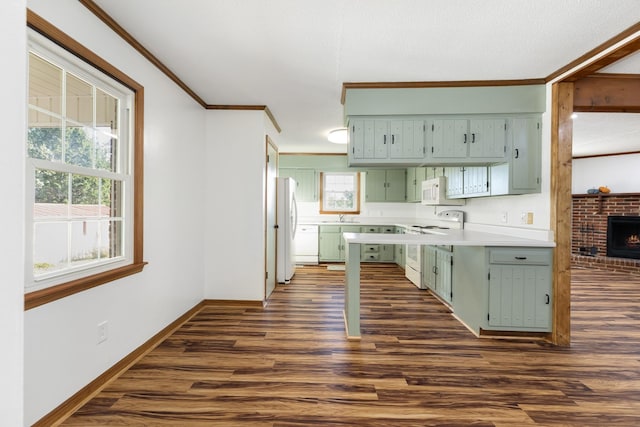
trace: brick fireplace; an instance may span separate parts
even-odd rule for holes
[[[572,265],[578,267],[586,267],[640,274],[640,259],[624,258],[607,256],[607,232],[609,217],[640,216],[640,193],[618,193],[614,194],[573,194],[572,231]]]

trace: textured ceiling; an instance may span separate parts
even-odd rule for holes
[[[176,74],[208,104],[268,105],[283,131],[274,139],[282,152],[343,152],[346,148],[326,142],[327,131],[342,125],[341,87],[343,82],[490,80],[544,78],[640,20],[639,0],[489,0],[479,1],[457,0],[182,0],[96,0],[102,8]],[[630,61],[625,72],[639,73],[638,61]]]

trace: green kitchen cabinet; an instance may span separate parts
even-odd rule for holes
[[[513,118],[510,136],[510,153],[508,163],[490,166],[491,195],[521,194],[536,193],[541,192],[541,118],[537,115],[535,116]]]
[[[427,170],[432,168],[420,167],[411,167],[407,168],[406,179],[406,184],[407,202],[421,202],[422,183],[427,177]]]
[[[551,330],[552,318],[551,260],[552,254],[550,249],[528,248],[490,248],[488,252],[488,293],[488,299],[489,303],[487,321],[487,329],[501,330],[532,331],[539,331],[546,332]]]
[[[367,169],[365,176],[365,202],[402,202],[406,201],[406,169]]]
[[[406,261],[405,256],[406,245],[400,244],[396,244],[394,250],[395,254],[394,255],[395,263],[404,269]],[[404,234],[405,232],[404,227],[396,227],[395,234]]]
[[[406,117],[393,119],[381,117],[359,117],[349,119],[349,137],[348,154],[349,166],[356,166],[383,165],[392,163],[415,162],[420,163],[425,154],[425,127],[424,120]]]
[[[342,236],[342,233],[347,232],[361,232],[361,226],[346,225],[342,226],[336,225],[321,225],[319,228],[319,262],[343,262],[345,259],[345,243]]]
[[[447,177],[447,183],[446,194],[448,198],[465,198],[485,196],[490,195],[489,168],[486,166],[457,166],[453,167],[444,167],[444,176]]]
[[[318,201],[318,191],[319,187],[318,183],[316,170],[305,168],[279,168],[279,177],[291,177],[297,182],[296,191],[296,199],[300,202],[314,202]]]
[[[427,245],[422,248],[423,261],[422,270],[422,280],[425,286],[448,304],[452,303],[453,296],[452,279],[453,251],[450,246],[441,246]]]
[[[494,117],[476,118],[454,117],[434,118],[428,121],[429,128],[431,133],[429,140],[431,145],[429,153],[432,160],[439,162],[467,163],[474,162],[488,163],[505,161],[507,134],[507,119]]]

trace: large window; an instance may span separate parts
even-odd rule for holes
[[[359,195],[360,185],[359,173],[355,172],[321,172],[320,204],[320,213],[325,214],[358,214],[360,209],[360,199]]]
[[[126,77],[117,79],[78,57],[71,49],[65,49],[34,31],[29,31],[28,70],[28,113],[26,181],[27,200],[26,261],[26,305],[29,309],[29,296],[40,298],[43,290],[47,292],[44,300],[31,305],[37,305],[141,270],[141,224],[135,222],[137,209],[141,209],[141,191],[136,191],[136,185],[141,184],[142,162],[135,156],[141,154],[136,123],[135,108],[141,107],[141,87],[128,87],[121,83]],[[63,293],[55,296],[55,288],[63,289]],[[97,63],[103,61],[94,56]]]

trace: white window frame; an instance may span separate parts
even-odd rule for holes
[[[119,100],[119,104],[118,165],[115,172],[78,166],[60,162],[31,158],[26,153],[26,217],[25,292],[33,292],[101,273],[132,264],[134,239],[133,226],[133,154],[131,142],[133,138],[131,125],[134,99],[133,91],[61,47],[29,28],[28,33],[28,51],[59,67]],[[37,221],[33,216],[35,195],[35,169],[42,169],[115,180],[122,182],[122,256],[90,262],[90,263],[36,276],[34,272],[34,228]],[[65,97],[63,96],[62,113],[57,118],[62,119],[62,128],[64,129],[65,118],[64,107]],[[95,107],[93,121],[95,125]]]
[[[320,214],[360,214],[360,172],[320,172]],[[344,175],[353,176],[355,185],[354,192],[354,205],[352,209],[334,209],[325,203],[325,195],[327,192],[327,185],[326,178],[334,175]]]

